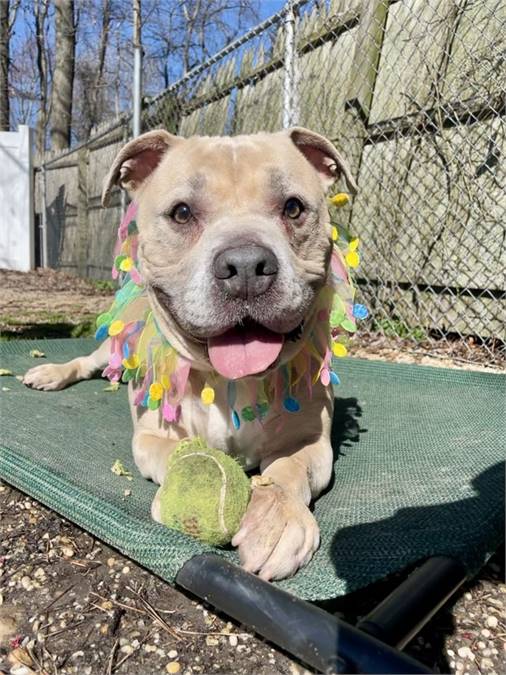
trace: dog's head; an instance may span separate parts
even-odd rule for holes
[[[262,373],[293,356],[314,311],[316,296],[326,282],[331,248],[326,191],[342,173],[351,192],[357,188],[346,164],[329,140],[305,129],[294,128],[278,133],[231,137],[176,137],[163,130],[151,131],[128,143],[117,156],[104,185],[104,205],[114,185],[119,184],[138,202],[139,254],[140,267],[159,326],[175,347],[202,368],[212,368],[230,379]]]

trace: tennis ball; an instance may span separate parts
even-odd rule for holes
[[[161,490],[160,497],[161,519],[164,524],[213,545],[224,545],[230,542],[237,531],[248,504],[251,490],[250,481],[236,460],[221,451],[209,448],[201,438],[183,439],[169,457],[166,474]]]

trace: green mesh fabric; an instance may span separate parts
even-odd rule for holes
[[[505,415],[505,377],[498,375],[346,359],[335,365],[343,383],[336,389],[336,411],[334,423],[335,477],[331,486],[315,505],[315,514],[320,524],[322,544],[309,566],[280,586],[305,599],[327,599],[355,590],[432,554],[449,554],[464,562],[473,573],[499,544],[503,529],[503,474]],[[107,383],[99,379],[83,382],[62,391],[47,393],[29,390],[13,377],[0,377],[0,477],[110,544],[170,582],[187,559],[213,548],[150,521],[150,504],[157,487],[138,474],[130,453],[131,425],[124,386],[117,392],[104,391]],[[0,366],[19,374],[40,363],[29,356],[30,348],[42,349],[50,360],[61,362],[94,349],[93,340],[11,341],[0,343]],[[112,474],[111,467],[117,458],[133,473],[133,481]],[[233,550],[219,550],[228,559],[237,560]]]

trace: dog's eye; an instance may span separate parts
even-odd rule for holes
[[[286,201],[284,207],[283,214],[291,219],[297,219],[301,215],[304,210],[304,206],[300,200],[296,198],[291,198]]]
[[[192,213],[190,208],[187,204],[183,203],[179,203],[171,210],[170,216],[173,220],[180,224],[185,224],[189,221],[192,216]]]

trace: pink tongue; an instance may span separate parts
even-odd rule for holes
[[[260,326],[248,326],[244,328],[234,328],[219,336],[209,339],[208,344],[210,361],[216,371],[228,379],[234,380],[243,377],[263,372],[275,361],[281,351],[284,337]]]

